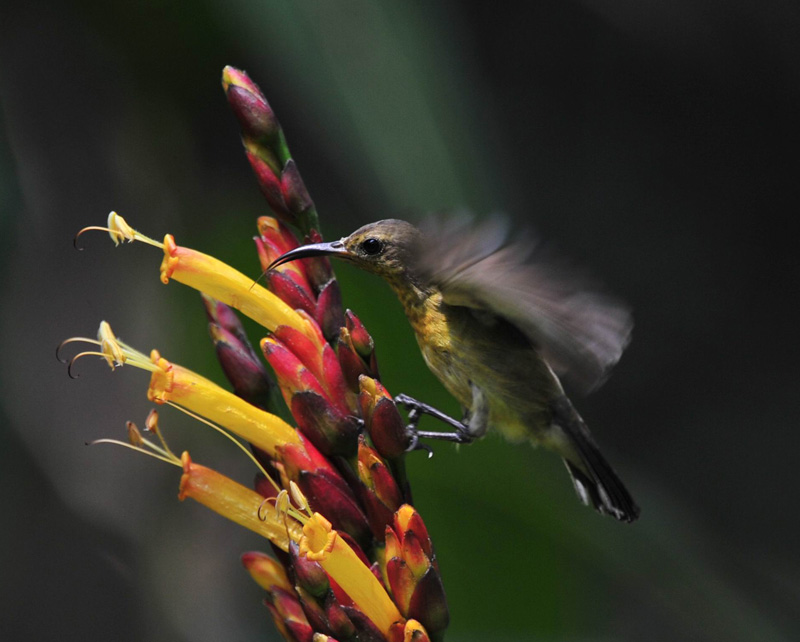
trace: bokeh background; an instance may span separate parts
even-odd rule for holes
[[[252,240],[256,217],[266,213],[219,83],[224,64],[244,67],[261,86],[278,115],[330,239],[387,215],[417,218],[439,208],[507,213],[595,274],[635,309],[634,341],[603,390],[576,403],[643,510],[635,526],[620,525],[579,505],[557,457],[490,438],[459,450],[439,443],[434,459],[410,458],[416,502],[434,538],[451,606],[451,640],[796,640],[800,635],[798,317],[798,258],[790,221],[797,214],[800,13],[793,1],[558,0],[519,3],[399,2],[290,0],[162,1],[30,0],[3,2],[0,15],[0,174],[2,309],[0,385],[0,636],[4,640],[275,640],[276,633],[237,557],[261,542],[195,504],[176,502],[178,471],[120,449],[84,446],[93,438],[122,435],[125,420],[144,421],[146,374],[128,369],[110,373],[101,362],[84,361],[74,382],[54,359],[54,348],[65,336],[92,335],[103,318],[126,340],[219,379],[197,294],[158,281],[159,252],[141,245],[114,249],[105,236],[87,237],[85,252],[74,252],[71,237],[85,224],[102,224],[112,208],[151,237],[173,232],[180,243],[214,254],[252,275],[258,271]],[[346,301],[374,332],[386,385],[458,412],[422,363],[396,300],[378,279],[339,266]],[[247,483],[253,471],[232,446],[167,409],[161,419],[173,445]]]

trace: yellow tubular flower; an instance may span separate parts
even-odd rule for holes
[[[290,541],[299,541],[302,534],[301,524],[286,513],[279,513],[273,509],[259,511],[265,499],[254,491],[207,467],[192,462],[188,452],[184,452],[181,458],[184,470],[180,484],[179,499],[191,498],[230,520],[263,536],[287,553]]]
[[[384,635],[388,636],[389,628],[396,622],[404,619],[384,588],[372,572],[331,526],[330,522],[318,513],[314,513],[303,527],[303,536],[300,541],[299,549],[300,555],[306,555],[309,559],[319,563]]]
[[[225,428],[267,452],[272,457],[277,457],[277,447],[289,444],[301,444],[300,439],[295,429],[278,417],[254,406],[203,377],[183,367],[173,364],[162,357],[156,349],[151,352],[151,360],[154,365],[148,391],[148,399],[160,404],[171,402],[203,417]]]
[[[163,247],[165,255],[161,265],[161,281],[166,284],[173,279],[199,291],[238,310],[271,331],[282,325],[294,327],[307,336],[322,350],[318,335],[310,325],[308,321],[271,292],[256,283],[250,278],[219,260],[203,253],[177,245],[172,235],[165,235]]]

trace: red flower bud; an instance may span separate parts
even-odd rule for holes
[[[443,585],[439,573],[431,566],[423,576],[419,578],[408,608],[407,617],[415,619],[422,623],[431,636],[435,636],[445,630],[449,623],[449,614]]]
[[[295,162],[293,159],[289,159],[283,167],[282,176],[282,185],[285,202],[288,204],[290,211],[296,215],[300,215],[315,207],[300,175]]]
[[[326,616],[330,630],[339,638],[344,640],[348,640],[352,638],[356,632],[356,628],[349,616],[347,611],[336,599],[332,592],[325,600],[324,607]]]
[[[384,387],[376,380],[362,375],[359,380],[360,388],[359,399],[362,415],[367,430],[376,448],[381,455],[390,459],[399,457],[405,453],[410,443],[410,439],[406,433],[405,424],[391,397]]]
[[[280,268],[268,272],[265,277],[267,288],[286,303],[293,309],[298,310],[302,310],[312,316],[315,314],[316,306],[314,299],[304,285],[300,282],[296,272],[285,270],[281,271]]]
[[[257,226],[260,237],[272,248],[276,251],[276,258],[290,250],[297,248],[299,244],[296,238],[288,226],[272,217],[266,216],[262,216],[257,219]]]
[[[337,280],[331,279],[322,288],[319,292],[316,308],[314,312],[314,317],[321,328],[325,337],[329,342],[334,343],[338,335],[340,328],[345,324],[342,308],[340,288]]]
[[[418,621],[411,619],[404,622],[402,621],[396,623],[390,628],[389,635],[389,642],[431,642],[431,641],[426,631]]]
[[[371,374],[361,358],[355,350],[349,333],[346,327],[340,327],[339,336],[336,346],[339,363],[347,384],[351,391],[355,392],[359,392],[359,385],[358,380],[361,375],[369,376]]]
[[[350,619],[354,624],[358,640],[363,640],[367,642],[383,642],[386,638],[370,619],[359,610],[354,607],[344,607],[344,609]]]
[[[289,210],[283,196],[280,178],[275,172],[275,168],[256,150],[246,149],[246,154],[256,177],[259,188],[276,217],[287,223],[295,223],[294,216]]]
[[[311,642],[314,632],[307,619],[296,594],[280,588],[276,588],[268,593],[267,600],[276,623],[280,620],[283,628],[288,631],[297,642]]]
[[[376,540],[381,541],[387,525],[392,521],[394,513],[403,501],[403,496],[386,462],[378,455],[377,451],[366,444],[363,434],[359,439],[358,462],[358,469],[359,477],[363,485],[362,495],[373,534]]]
[[[201,293],[201,299],[205,308],[209,322],[221,327],[234,335],[243,347],[248,347],[252,353],[250,344],[240,320],[233,308],[205,294]]]
[[[401,613],[407,614],[412,595],[416,585],[415,579],[404,561],[399,557],[393,557],[386,562],[386,572],[390,588],[396,604]],[[387,531],[387,540],[389,536]]]
[[[310,339],[297,329],[287,326],[279,326],[274,332],[272,341],[277,341],[293,353],[315,378],[324,390],[324,396],[328,402],[336,408],[341,415],[349,417],[355,410],[355,399],[348,391],[336,354],[329,344],[323,342],[322,350]]]
[[[297,594],[300,604],[312,629],[316,632],[322,631],[329,632],[328,620],[324,608],[316,598],[306,591],[301,586],[296,585],[294,589]]]
[[[347,489],[347,484],[328,460],[310,441],[307,437],[299,433],[301,444],[285,444],[277,449],[280,461],[288,478],[297,481],[301,470],[317,472],[324,471],[330,475],[339,478],[341,487]]]
[[[272,337],[267,337],[261,341],[261,347],[268,362],[275,372],[280,387],[287,405],[291,408],[292,398],[296,392],[312,390],[327,399],[327,395],[319,381],[307,366],[291,351],[279,341]]]
[[[289,552],[296,583],[311,595],[317,598],[321,598],[327,594],[330,589],[330,582],[327,574],[319,563],[308,559],[307,557],[298,555],[298,544],[290,541]]]
[[[358,317],[352,311],[348,309],[345,314],[346,326],[349,332],[355,348],[359,355],[368,363],[374,352],[374,341]]]
[[[231,332],[215,324],[211,323],[208,328],[214,344],[216,353],[219,362],[236,395],[258,407],[267,410],[273,410],[275,406],[277,389],[261,360],[257,359],[249,345],[245,345]]]
[[[349,490],[345,491],[340,487],[337,479],[325,473],[312,473],[301,470],[297,483],[313,510],[324,511],[325,516],[337,531],[342,531],[350,535],[359,543],[368,543],[370,536],[370,529],[366,516]]]
[[[289,251],[298,247],[298,242],[288,226],[272,217],[263,216],[258,219],[257,223],[260,236],[254,238],[257,248],[258,254],[262,269],[266,271],[269,266],[279,257]],[[283,273],[298,285],[304,292],[310,301],[315,301],[316,296],[308,281],[305,266],[305,260],[296,260],[281,265],[271,271]],[[310,314],[314,311],[315,304],[307,307]]]
[[[356,418],[351,415],[343,415],[330,404],[325,398],[313,391],[304,391],[293,394],[290,408],[301,432],[322,452],[327,455],[351,456],[355,453],[359,428]]]
[[[424,524],[418,513],[410,505],[404,505],[395,513],[393,526],[386,528],[385,541],[386,574],[394,597],[402,614],[406,617],[418,620],[434,639],[443,632],[449,621],[449,615],[443,587],[434,556],[431,542]]]
[[[223,85],[229,104],[241,127],[243,137],[253,139],[268,144],[280,133],[280,126],[264,95],[258,87],[248,76],[245,72],[227,66],[223,72]]]

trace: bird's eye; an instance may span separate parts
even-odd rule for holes
[[[375,238],[368,238],[361,243],[361,248],[365,254],[370,255],[376,255],[382,251],[383,247],[383,243],[379,240]]]

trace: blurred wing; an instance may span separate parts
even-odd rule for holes
[[[496,218],[479,224],[464,217],[440,220],[431,220],[421,226],[423,240],[417,258],[416,269],[422,278],[440,288],[445,303],[489,312],[507,319],[528,336],[555,371],[586,391],[592,390],[602,383],[609,370],[619,359],[630,338],[632,322],[628,309],[610,297],[590,290],[588,282],[574,270],[545,255],[529,234],[514,232],[515,238],[509,240],[509,227],[505,220]]]

